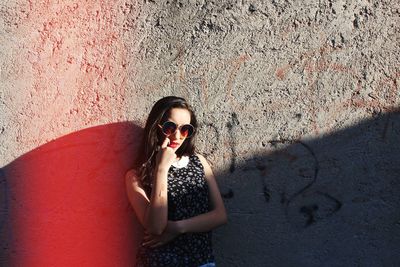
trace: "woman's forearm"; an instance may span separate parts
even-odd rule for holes
[[[176,222],[177,224],[178,230],[180,233],[197,232],[207,232],[219,226],[227,223],[227,217],[225,212],[221,212],[217,210],[212,210],[212,211],[199,215],[193,217],[188,219],[181,220]]]
[[[168,170],[160,168],[156,170],[154,180],[152,191],[149,204],[146,210],[145,221],[146,227],[149,232],[153,234],[161,234],[165,228],[167,224],[168,212],[168,203],[167,186],[167,182]]]

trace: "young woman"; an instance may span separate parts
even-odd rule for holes
[[[210,266],[216,266],[212,249],[211,230],[227,222],[227,217],[224,205],[213,173],[205,158],[195,152],[195,139],[197,124],[196,118],[192,109],[184,98],[170,96],[161,99],[155,103],[150,113],[145,126],[144,133],[135,167],[127,173],[126,178],[127,193],[131,204],[139,221],[143,227],[145,235],[137,255],[137,266],[183,266],[187,267]],[[203,135],[199,138],[208,138]]]

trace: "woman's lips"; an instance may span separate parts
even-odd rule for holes
[[[172,148],[175,148],[179,146],[179,143],[171,142],[168,146]]]

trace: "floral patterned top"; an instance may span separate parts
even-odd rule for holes
[[[188,162],[186,166],[172,165],[168,172],[168,220],[176,221],[190,218],[210,211],[209,200],[209,193],[203,166],[197,155],[194,154],[188,157]],[[155,248],[141,246],[138,251],[137,258],[137,267],[163,267],[172,266],[177,267],[181,266],[188,267],[196,267],[214,261],[214,257],[212,249],[212,240],[211,231],[199,233],[187,233],[179,235],[178,237],[166,244]],[[184,161],[184,157],[179,161]]]

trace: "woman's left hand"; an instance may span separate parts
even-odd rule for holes
[[[176,238],[180,234],[178,226],[176,221],[168,221],[166,227],[164,231],[161,235],[156,235],[145,232],[145,233],[142,245],[147,246],[152,248],[160,246],[165,244],[171,241]]]

